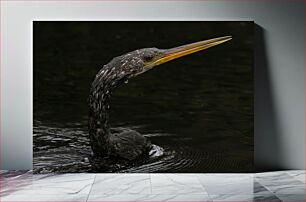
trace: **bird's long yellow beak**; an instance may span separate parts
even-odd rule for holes
[[[184,56],[203,50],[207,49],[214,46],[221,44],[228,41],[232,39],[232,37],[230,36],[225,36],[223,37],[222,37],[206,40],[185,45],[173,48],[166,50],[164,55],[160,58],[155,61],[154,62],[154,66],[159,65],[164,63],[178,58]]]

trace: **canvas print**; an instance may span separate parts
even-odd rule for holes
[[[33,149],[34,173],[92,172],[99,173],[123,172],[128,173],[191,173],[220,172],[253,172],[254,134],[253,113],[253,36],[254,24],[250,21],[184,21],[178,22],[154,21],[94,21],[33,21],[34,58],[33,75],[34,104],[33,117]]]

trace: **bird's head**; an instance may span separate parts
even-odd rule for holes
[[[218,45],[227,41],[231,40],[233,38],[230,36],[224,36],[226,37],[221,37],[197,42],[169,49],[145,48],[133,51],[124,55],[114,58],[112,61],[120,64],[115,65],[120,68],[119,71],[123,73],[128,78],[134,77],[147,71],[157,66],[172,60],[212,47]]]
[[[111,83],[111,86],[116,87],[121,83],[118,81],[123,81],[141,74],[157,66],[172,60],[215,46],[230,40],[233,38],[230,36],[224,36],[226,37],[221,37],[197,42],[169,49],[145,48],[133,51],[120,56],[116,57],[106,65],[100,71],[97,75],[96,80],[93,84],[95,86],[100,84]]]

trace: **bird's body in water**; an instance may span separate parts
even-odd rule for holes
[[[113,157],[132,161],[148,154],[154,145],[145,137],[136,131],[128,129],[123,131],[121,130],[111,130],[109,123],[109,111],[111,94],[116,88],[129,79],[145,72],[156,66],[177,58],[223,43],[231,39],[231,37],[218,37],[220,38],[211,39],[169,49],[146,48],[133,51],[128,53],[114,58],[98,72],[92,84],[89,97],[89,133],[92,150],[96,156],[105,157]]]

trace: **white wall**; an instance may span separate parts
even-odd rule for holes
[[[220,1],[173,1],[69,1],[65,2],[57,1],[0,1],[1,5],[1,146],[1,169],[32,169],[32,163],[32,23],[34,19],[89,20],[103,20],[108,19],[125,20],[129,19],[138,20],[253,20],[259,25],[256,29],[257,36],[256,47],[255,84],[255,159],[258,167],[270,169],[305,169],[305,87],[304,83],[305,73],[305,53],[304,2],[299,0],[291,1],[240,1],[234,0]]]

